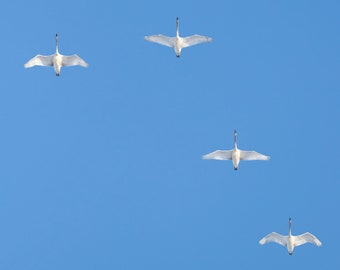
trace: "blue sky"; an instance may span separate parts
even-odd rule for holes
[[[339,80],[340,64],[339,11],[340,5],[338,1],[193,1],[57,1],[31,1],[13,0],[0,3],[1,45],[3,53],[0,86],[0,215],[0,268],[9,270],[112,269],[278,269],[339,269],[340,261],[336,254],[339,240],[339,161],[340,109]],[[63,68],[60,77],[56,77],[52,68],[40,67],[24,69],[23,64],[37,54],[53,54],[55,47],[54,35],[59,33],[59,51],[67,55],[76,53],[90,64],[88,68],[77,67]],[[144,41],[143,36],[154,34],[174,35],[176,16],[180,18],[180,35],[200,34],[212,37],[214,42],[184,49],[179,60],[172,49]],[[320,248],[310,245],[298,246],[290,257],[284,247],[273,244],[262,246],[257,241],[272,231],[287,234],[289,217],[293,218],[293,235],[309,231],[317,236],[324,245]],[[270,161],[241,162],[237,172],[229,161],[202,160],[201,156],[214,150],[233,148],[233,129],[238,130],[238,147],[245,150],[256,150],[271,157]]]

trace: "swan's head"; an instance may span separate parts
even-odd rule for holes
[[[237,132],[238,131],[234,130],[234,136],[237,136]]]
[[[289,225],[293,224],[292,223],[292,220],[290,216],[289,221]]]
[[[58,36],[57,32],[55,36],[56,40],[58,40]]]

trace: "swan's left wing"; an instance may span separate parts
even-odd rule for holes
[[[246,151],[240,150],[240,159],[243,160],[268,160],[271,158],[268,156],[266,156],[255,151]]]
[[[144,37],[146,41],[153,42],[170,47],[173,47],[174,45],[174,38],[166,36],[159,34],[158,35],[146,36]]]
[[[201,43],[211,42],[212,40],[212,38],[204,36],[198,35],[194,35],[187,37],[183,37],[182,40],[183,44],[183,48],[194,45]]]
[[[83,59],[78,56],[79,55],[73,54],[75,55],[67,56],[62,55],[62,66],[72,66],[79,65],[85,67],[89,66],[88,65]]]
[[[231,160],[232,158],[232,154],[233,150],[217,150],[215,151],[210,153],[203,156],[202,158],[205,159],[225,160]]]
[[[308,242],[313,244],[317,246],[321,246],[321,242],[312,234],[308,232],[305,233],[297,236],[295,236],[295,245],[298,246]]]
[[[273,232],[269,234],[261,239],[259,242],[262,245],[270,242],[274,242],[284,246],[288,245],[287,244],[287,236],[284,236],[275,232]]]
[[[40,66],[53,66],[53,61],[54,55],[45,56],[43,55],[37,55],[31,59],[26,63],[24,65],[25,68],[29,68],[37,65]]]

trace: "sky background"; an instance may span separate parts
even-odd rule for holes
[[[0,88],[0,269],[8,270],[141,269],[153,270],[196,269],[339,269],[340,187],[339,157],[340,73],[340,1],[202,1],[129,1],[45,1],[3,0],[0,5],[0,18],[2,58]],[[66,55],[76,53],[90,64],[88,68],[74,67],[62,68],[60,77],[55,76],[53,68],[39,67],[24,69],[23,64],[37,54],[49,55],[55,52],[55,33],[59,33],[59,51]],[[144,36],[154,34],[175,35],[175,18],[180,18],[180,35],[200,34],[212,37],[213,42],[183,49],[179,60],[171,48],[144,41]],[[276,244],[259,245],[258,240],[272,231],[287,235],[289,216],[293,219],[293,235],[308,231],[316,235],[324,245],[319,248],[309,244],[296,248],[292,257],[285,248]],[[257,151],[272,157],[269,161],[241,161],[238,171],[234,171],[230,161],[202,160],[201,156],[217,149],[233,149],[233,129],[238,131],[238,145],[240,149]]]

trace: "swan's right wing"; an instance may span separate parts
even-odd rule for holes
[[[73,54],[75,55],[67,56],[63,55],[62,58],[62,66],[72,66],[79,65],[85,67],[89,66],[88,65],[83,59],[78,56],[79,55]]]
[[[232,158],[232,154],[233,150],[217,150],[215,151],[210,153],[203,156],[202,158],[205,159],[225,160],[231,160]]]
[[[255,151],[246,151],[240,150],[240,159],[243,160],[268,160],[271,158],[268,156],[266,156]]]
[[[183,48],[195,45],[201,43],[211,42],[212,40],[212,38],[204,36],[198,35],[196,34],[191,36],[182,38],[183,42]]]
[[[287,244],[287,237],[282,235],[275,232],[273,232],[269,234],[261,239],[259,242],[262,245],[270,242],[274,242],[284,246],[288,245]]]
[[[26,63],[24,65],[25,68],[29,68],[37,65],[40,66],[53,66],[53,61],[54,55],[45,56],[43,55],[37,55],[31,59]]]
[[[158,35],[146,36],[144,37],[146,41],[153,42],[170,47],[173,47],[174,45],[174,38],[166,36],[159,34]]]
[[[308,242],[313,244],[317,246],[321,246],[321,242],[312,234],[308,232],[305,233],[297,236],[295,236],[295,245],[298,246]]]

